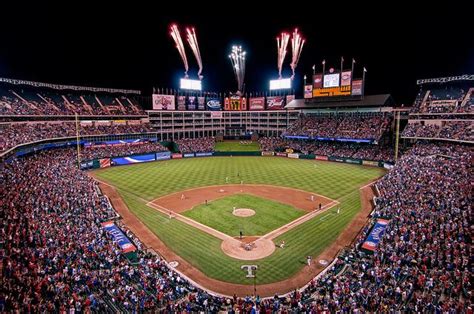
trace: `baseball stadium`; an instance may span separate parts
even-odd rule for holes
[[[44,312],[77,313],[320,313],[389,312],[472,313],[471,221],[474,75],[446,66],[451,73],[429,76],[421,70],[413,72],[414,81],[400,75],[394,95],[390,85],[380,88],[385,65],[359,51],[354,57],[348,48],[325,53],[315,35],[316,26],[309,22],[271,26],[270,43],[258,47],[254,27],[236,34],[235,44],[223,45],[224,61],[215,61],[208,42],[217,43],[231,32],[209,28],[205,20],[165,20],[158,54],[168,60],[162,71],[153,74],[151,84],[101,77],[99,69],[88,78],[63,75],[59,65],[52,75],[15,70],[14,54],[10,54],[11,70],[0,71],[1,189],[2,218],[0,244],[0,313]],[[272,71],[251,60],[260,53],[271,55]],[[86,58],[99,59],[101,52],[88,52]],[[117,88],[108,83],[130,83],[129,88]],[[400,85],[410,92],[397,95]],[[369,65],[381,67],[371,74]],[[409,99],[399,103],[396,96]]]

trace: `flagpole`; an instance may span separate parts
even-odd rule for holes
[[[363,67],[363,75],[362,90],[362,98],[364,98],[365,90],[365,79],[366,73],[367,71],[365,67]]]
[[[341,77],[342,76],[343,68],[343,64],[344,60],[343,56],[341,56],[341,60],[340,67],[341,71],[340,69],[341,73]]]
[[[325,74],[325,60],[323,60],[322,62],[323,68],[323,72],[322,70],[323,77]]]

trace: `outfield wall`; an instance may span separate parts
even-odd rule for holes
[[[235,152],[208,152],[186,153],[156,152],[136,155],[115,157],[90,160],[81,162],[81,169],[85,170],[90,169],[105,168],[113,166],[125,165],[162,160],[217,156],[272,156],[289,158],[294,159],[319,160],[353,164],[378,167],[389,169],[394,165],[381,161],[374,161],[350,158],[333,156],[328,156],[309,154],[290,153],[266,151],[262,152],[247,152],[237,151]]]

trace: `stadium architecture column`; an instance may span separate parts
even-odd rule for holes
[[[394,158],[395,162],[397,161],[398,157],[398,151],[399,141],[400,117],[400,111],[397,111],[396,114],[396,128],[395,151],[395,156]]]
[[[75,119],[76,133],[76,137],[77,155],[77,164],[79,171],[80,169],[80,161],[81,163],[80,155],[80,142],[79,125],[79,118],[77,113],[75,113]]]

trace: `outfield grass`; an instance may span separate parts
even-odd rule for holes
[[[246,194],[238,194],[215,200],[206,205],[199,205],[190,210],[181,214],[233,237],[239,236],[241,230],[244,236],[261,236],[284,225],[305,214],[305,211],[274,201]],[[240,208],[250,208],[255,211],[255,215],[248,217],[237,217],[232,214],[233,207]]]
[[[276,244],[285,239],[286,244],[285,249],[278,249],[271,255],[263,259],[252,262],[259,266],[259,274],[258,283],[269,283],[282,280],[296,274],[305,264],[305,257],[309,255],[316,256],[332,243],[360,209],[359,187],[384,174],[384,169],[345,164],[310,160],[301,160],[273,157],[212,157],[154,162],[130,166],[113,167],[105,170],[96,171],[97,177],[116,186],[130,210],[168,246],[181,256],[208,276],[220,280],[233,283],[252,284],[244,275],[240,267],[247,262],[231,258],[224,254],[220,248],[221,240],[175,219],[170,220],[154,209],[146,206],[146,202],[163,195],[194,187],[225,184],[225,178],[229,176],[231,183],[239,183],[243,179],[244,183],[267,184],[297,188],[340,200],[341,214],[336,214],[334,208],[298,226],[275,239]]]
[[[215,149],[215,151],[227,152],[232,151],[258,151],[260,150],[260,146],[258,142],[252,142],[249,144],[240,144],[240,141],[226,141],[222,142],[216,142]]]

